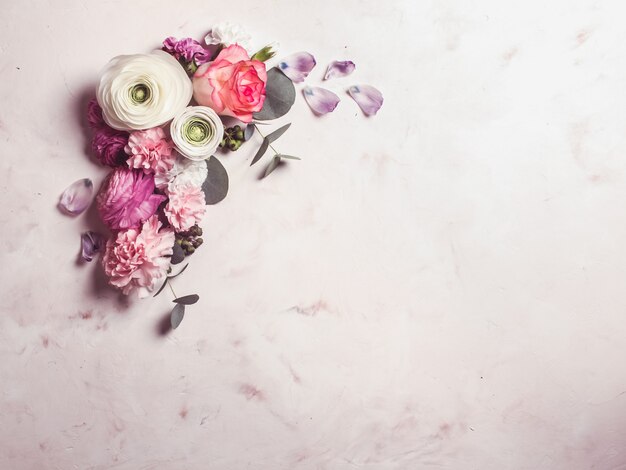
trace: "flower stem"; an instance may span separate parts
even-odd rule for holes
[[[257,125],[255,124],[253,124],[256,130],[263,139],[265,139],[265,137],[261,132]],[[269,147],[274,151],[276,155],[280,155],[278,151],[273,147],[271,143],[269,143]]]
[[[167,283],[175,299],[178,298],[176,294],[175,293],[170,281],[168,280],[167,279]]]

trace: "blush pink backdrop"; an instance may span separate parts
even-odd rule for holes
[[[354,470],[505,470],[602,470],[626,468],[626,372],[622,364],[626,348],[626,64],[623,2],[582,0],[528,1],[250,1],[2,1],[0,19],[0,290],[0,470]],[[179,294],[198,293],[202,296],[176,331],[161,335],[160,325],[172,304],[168,293],[149,300],[124,299],[107,287],[96,264],[77,264],[80,232],[98,226],[93,211],[71,219],[55,210],[59,195],[72,181],[89,176],[98,187],[106,172],[90,158],[83,114],[102,66],[114,55],[149,51],[168,35],[202,37],[214,23],[226,20],[238,22],[252,34],[256,47],[278,40],[282,56],[306,49],[319,61],[307,83],[318,86],[330,60],[352,59],[358,66],[354,75],[323,84],[343,98],[335,113],[315,119],[300,93],[291,114],[278,123],[294,123],[278,144],[281,150],[304,158],[259,181],[260,167],[248,167],[255,144],[222,158],[231,176],[231,193],[221,204],[210,207],[203,226],[205,243],[174,287]],[[375,85],[385,94],[385,104],[377,117],[366,119],[344,91],[355,82]]]

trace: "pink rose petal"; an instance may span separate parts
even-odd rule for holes
[[[328,66],[324,79],[325,80],[338,77],[343,77],[351,74],[355,69],[355,64],[351,61],[334,61]]]
[[[304,97],[307,103],[314,112],[318,115],[323,115],[333,111],[336,107],[340,100],[340,98],[334,93],[321,87],[305,87],[303,90]]]
[[[366,85],[357,85],[349,87],[348,91],[349,95],[352,97],[366,115],[375,115],[382,105],[383,103],[383,97],[381,92],[372,86]]]
[[[69,215],[78,215],[87,209],[91,202],[93,193],[93,182],[89,179],[85,178],[75,182],[66,189],[61,196],[59,203],[59,208],[65,213]]]
[[[309,52],[298,52],[287,57],[281,60],[278,67],[284,74],[294,82],[303,82],[308,75],[315,66],[316,64],[315,58]]]

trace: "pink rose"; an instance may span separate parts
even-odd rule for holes
[[[170,223],[177,232],[184,231],[199,223],[204,215],[206,210],[206,203],[205,196],[200,187],[192,185],[187,185],[179,187],[171,187],[168,191],[169,200],[164,209],[164,213]]]
[[[145,174],[141,171],[118,168],[111,172],[105,180],[97,197],[98,209],[103,220],[108,227],[113,230],[136,228],[151,217],[156,211],[158,207],[166,198],[162,195],[154,194],[155,184],[153,176]]]
[[[215,110],[217,114],[232,116],[246,123],[251,122],[253,113],[261,110],[265,99],[265,91],[267,76],[265,64],[257,60],[250,60],[247,52],[241,47],[235,44],[222,50],[213,62],[201,65],[193,76],[194,97],[198,104],[210,107]]]
[[[110,284],[122,289],[123,293],[127,295],[132,291],[137,291],[139,297],[145,297],[154,289],[157,282],[165,276],[171,260],[167,257],[172,256],[175,239],[174,232],[168,228],[162,228],[157,216],[152,216],[143,225],[140,231],[134,228],[119,232],[115,238],[108,240],[102,262]]]
[[[124,151],[130,156],[127,161],[129,168],[141,169],[146,173],[155,173],[162,174],[171,170],[173,166],[176,157],[173,153],[173,146],[172,142],[168,140],[166,135],[162,128],[158,127],[140,131],[136,131],[131,133]]]

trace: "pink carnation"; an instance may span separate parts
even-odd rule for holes
[[[168,228],[162,228],[157,216],[152,216],[143,225],[140,231],[134,228],[119,232],[116,238],[108,240],[102,262],[110,284],[122,289],[123,293],[127,295],[133,291],[137,291],[139,297],[146,297],[155,288],[157,281],[165,276],[170,263],[168,256],[172,256],[175,239],[174,232]]]
[[[91,99],[88,104],[87,109],[87,119],[91,128],[96,129],[104,125],[106,125],[103,119],[102,114],[102,110],[96,99]]]
[[[186,38],[178,40],[173,37],[169,37],[163,41],[163,50],[174,56],[178,60],[183,60],[187,62],[194,62],[198,66],[210,61],[211,55],[199,42],[191,38]]]
[[[156,211],[158,207],[166,198],[162,195],[154,194],[155,185],[153,176],[145,174],[141,171],[118,168],[111,172],[104,182],[97,197],[98,209],[103,220],[108,227],[113,230],[136,228],[151,217]]]
[[[124,149],[128,142],[128,133],[110,128],[104,121],[102,115],[102,110],[97,101],[93,99],[88,103],[87,110],[87,118],[90,127],[94,130],[94,134],[92,142],[92,150],[101,163],[112,167],[118,166],[124,163],[127,157],[124,151]]]
[[[100,162],[104,165],[113,167],[122,165],[127,158],[124,149],[128,142],[128,133],[112,129],[105,125],[96,128],[92,142],[92,150]]]
[[[173,152],[173,144],[167,138],[163,129],[158,127],[142,131],[136,131],[131,133],[127,144],[124,150],[130,156],[127,161],[129,168],[142,169],[147,173],[164,173],[172,169],[175,159]]]
[[[206,203],[204,194],[200,187],[189,185],[171,188],[168,192],[169,200],[168,204],[164,207],[164,212],[170,224],[174,227],[177,232],[186,231],[196,224],[200,222],[205,213],[206,207]]]

